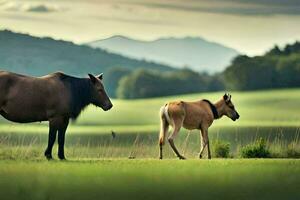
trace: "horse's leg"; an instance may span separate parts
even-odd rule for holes
[[[60,126],[58,130],[58,155],[59,159],[64,160],[65,160],[64,150],[65,136],[66,131],[69,121],[69,119],[67,118],[63,118],[61,122]]]
[[[182,125],[182,120],[181,122],[177,122],[177,124],[174,120],[174,124],[173,129],[174,127],[173,133],[169,136],[168,140],[171,147],[179,159],[185,159],[185,157],[180,154],[177,149],[174,143],[174,140],[175,138],[178,134]]]
[[[49,123],[49,132],[48,141],[48,145],[46,149],[44,154],[45,156],[48,160],[52,159],[52,150],[54,143],[56,139],[57,128],[55,126],[50,120]]]

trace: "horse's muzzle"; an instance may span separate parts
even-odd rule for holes
[[[113,106],[111,103],[110,104],[104,107],[103,110],[106,111],[110,110]]]

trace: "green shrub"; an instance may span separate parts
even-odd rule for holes
[[[286,155],[287,158],[300,158],[300,150],[298,147],[297,149],[297,144],[294,142],[293,142],[289,144],[287,148]]]
[[[230,149],[230,143],[228,142],[218,140],[213,143],[213,156],[219,158],[227,158],[229,157]]]
[[[269,150],[266,145],[266,141],[264,139],[260,138],[253,143],[241,148],[241,157],[246,158],[267,158],[271,157],[270,151]]]

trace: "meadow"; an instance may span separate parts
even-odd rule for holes
[[[67,156],[71,156],[71,158],[100,158],[105,157],[124,158],[134,155],[135,157],[144,158],[157,158],[157,140],[159,129],[159,119],[158,114],[160,107],[170,100],[181,100],[190,101],[205,98],[215,101],[222,97],[223,93],[217,92],[215,93],[208,93],[148,99],[130,100],[113,100],[114,107],[111,111],[105,112],[100,109],[93,106],[88,107],[81,115],[77,121],[71,123],[68,129],[66,139]],[[298,140],[300,132],[300,117],[299,113],[300,89],[287,89],[285,90],[274,90],[250,92],[240,92],[232,93],[234,103],[241,117],[238,121],[234,122],[226,117],[215,121],[213,125],[210,129],[209,136],[212,141],[217,139],[230,142],[232,154],[236,154],[239,147],[254,141],[256,139],[261,137],[268,141],[278,151],[293,142],[299,144]],[[43,158],[43,149],[47,143],[48,123],[18,124],[9,122],[1,117],[0,126],[0,158],[16,158],[20,159],[23,157]],[[176,142],[188,156],[194,158],[197,154],[200,148],[199,131],[195,130],[190,133],[186,130],[182,129]],[[172,158],[173,154],[166,145],[167,156]],[[117,134],[115,138],[112,137],[111,131]]]
[[[183,100],[188,101],[206,98],[214,102],[218,100],[224,94],[219,92],[196,94],[148,99],[128,100],[113,100],[114,107],[111,111],[105,112],[93,106],[88,107],[81,115],[77,121],[71,123],[68,129],[66,139],[66,156],[68,161],[59,162],[56,157],[56,145],[53,153],[55,160],[50,162],[44,160],[43,153],[47,143],[48,123],[19,124],[11,123],[1,118],[0,123],[0,196],[6,199],[121,199],[164,199],[166,194],[170,199],[195,198],[216,199],[300,199],[299,185],[300,163],[298,159],[283,159],[286,149],[292,144],[295,149],[299,151],[300,117],[299,111],[300,89],[275,90],[248,92],[232,92],[232,100],[241,117],[236,123],[225,117],[215,122],[209,131],[209,136],[212,142],[219,140],[230,142],[230,159],[197,160],[197,156],[200,147],[199,132],[195,130],[190,133],[182,129],[181,133],[175,142],[179,148],[188,159],[187,161],[180,161],[176,159],[168,145],[164,147],[166,160],[161,161],[157,160],[158,152],[157,140],[159,128],[159,121],[158,112],[160,107],[170,100]],[[239,151],[241,147],[254,141],[259,138],[264,138],[277,159],[240,159]],[[112,138],[112,130],[117,136]]]
[[[106,159],[104,160],[74,160],[66,162],[28,161],[22,161],[17,163],[14,161],[0,161],[0,193],[1,199],[35,200],[46,199],[72,199],[77,200],[88,199],[191,199],[259,199],[263,200],[270,199],[299,199],[300,195],[299,192],[300,164],[299,160],[220,160],[216,159],[208,161],[206,160],[191,160],[187,162],[183,161],[167,160],[162,161],[156,160],[130,160]]]

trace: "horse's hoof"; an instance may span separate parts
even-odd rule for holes
[[[53,160],[53,159],[52,155],[45,155],[45,156],[48,161]]]
[[[182,156],[179,156],[179,159],[182,160],[186,160],[186,158]]]
[[[64,156],[58,155],[58,158],[63,161],[64,160],[66,160],[65,156],[63,155]]]
[[[62,161],[66,161],[66,158],[64,157],[61,158],[61,157],[58,158]]]
[[[202,155],[200,153],[199,158],[200,159],[202,159]]]

